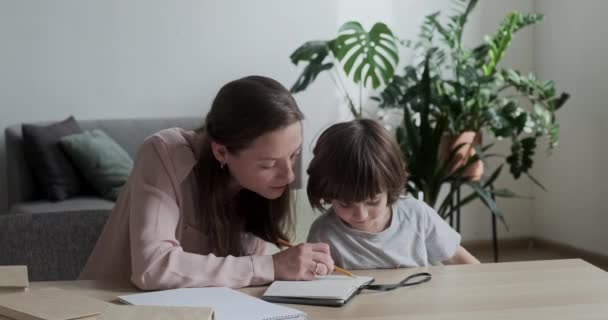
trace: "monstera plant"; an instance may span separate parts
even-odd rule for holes
[[[344,82],[345,76],[360,88],[381,89],[380,97],[373,97],[381,108],[402,110],[403,120],[396,134],[407,162],[410,175],[408,186],[410,192],[421,193],[428,204],[438,209],[439,214],[445,217],[454,209],[450,197],[439,199],[441,187],[446,183],[466,184],[473,190],[455,205],[462,206],[478,198],[494,213],[503,218],[495,203],[495,197],[517,197],[514,192],[494,185],[506,163],[515,179],[525,176],[544,189],[540,182],[530,174],[539,139],[546,139],[549,151],[558,144],[559,126],[554,113],[569,99],[568,93],[558,93],[552,81],[541,81],[532,73],[525,75],[520,71],[500,65],[516,32],[542,21],[543,15],[512,12],[506,16],[493,36],[488,36],[483,43],[471,48],[466,47],[462,40],[468,18],[477,5],[477,0],[453,1],[457,11],[442,22],[440,12],[427,16],[423,24],[419,39],[412,41],[400,41],[384,23],[376,23],[367,33],[358,22],[348,22],[339,29],[337,38],[331,40],[306,42],[290,56],[294,64],[304,63],[305,67],[292,88],[293,93],[304,90],[322,73],[328,73],[344,96],[354,117],[363,116],[361,98],[357,105],[347,91]],[[398,47],[412,51],[421,63],[406,66],[400,74],[394,73],[399,60]],[[482,176],[466,175],[467,171],[491,157],[496,157],[500,160],[496,168]],[[505,156],[491,151],[497,140],[510,141],[510,153]],[[445,143],[446,137],[455,137],[470,132],[478,138],[462,143]],[[469,150],[462,155],[463,148]]]
[[[295,93],[305,90],[316,78],[321,72],[328,71],[337,88],[343,93],[352,114],[357,118],[362,116],[362,103],[355,104],[354,100],[348,92],[343,80],[343,73],[359,86],[360,92],[363,87],[370,87],[375,89],[392,81],[395,69],[399,61],[397,44],[391,30],[383,23],[376,23],[369,32],[365,31],[360,23],[352,21],[346,23],[339,28],[337,37],[331,40],[306,42],[291,55],[291,61],[295,64],[306,63],[305,67],[295,83],[290,90]]]

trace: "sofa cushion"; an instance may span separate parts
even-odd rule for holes
[[[148,136],[163,129],[174,127],[179,127],[190,130],[199,127],[203,122],[203,118],[197,117],[167,118],[109,119],[77,120],[79,127],[84,130],[101,129],[120,145],[134,158],[139,147]],[[17,203],[45,199],[42,188],[34,178],[32,170],[25,159],[24,144],[22,132],[22,124],[16,124],[5,128],[6,150],[7,182],[11,187],[7,190],[8,196],[7,200],[9,207]],[[53,122],[37,122],[36,125],[47,125]],[[82,183],[87,181],[82,177]],[[1,216],[6,212],[0,212]]]
[[[25,213],[29,214],[40,213],[65,212],[75,212],[93,210],[111,211],[114,205],[114,202],[96,197],[76,197],[57,202],[47,201],[43,200],[17,203],[10,208],[9,214],[14,214]]]
[[[110,200],[116,200],[120,191],[126,182],[133,166],[133,161],[129,154],[117,143],[101,130],[96,129],[81,133],[67,136],[60,139],[60,144],[65,152],[88,182],[103,197]]]
[[[82,182],[75,169],[63,152],[59,144],[59,139],[65,136],[82,132],[75,119],[71,116],[66,120],[48,125],[23,124],[22,128],[25,158],[33,172],[35,179],[39,184],[42,192],[45,198],[56,201],[66,199],[80,193],[83,188]]]

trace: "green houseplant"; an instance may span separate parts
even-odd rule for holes
[[[493,197],[516,197],[510,190],[495,188],[494,183],[501,174],[505,163],[516,180],[525,174],[537,184],[542,186],[529,172],[533,165],[533,157],[539,139],[548,138],[548,151],[557,145],[559,129],[554,113],[568,100],[568,93],[557,94],[553,81],[539,81],[533,74],[525,75],[514,69],[498,67],[513,37],[519,30],[542,21],[542,15],[513,12],[505,17],[494,36],[487,37],[485,42],[473,48],[465,48],[462,38],[467,20],[479,1],[454,1],[457,8],[456,13],[448,17],[446,23],[441,23],[439,13],[426,16],[418,41],[400,41],[386,25],[377,22],[368,33],[356,22],[349,22],[340,28],[337,38],[325,41],[306,42],[291,55],[293,64],[304,62],[306,66],[292,88],[293,92],[303,91],[321,72],[329,72],[336,85],[344,94],[352,114],[356,117],[362,117],[361,100],[357,106],[346,90],[342,79],[345,75],[361,88],[366,87],[383,90],[376,99],[383,109],[397,108],[403,112],[403,121],[396,134],[407,162],[410,175],[408,187],[410,192],[423,194],[425,202],[437,208],[440,215],[445,217],[451,213],[451,198],[439,199],[440,187],[447,182],[469,185],[472,192],[455,205],[462,206],[479,198],[493,213],[502,218]],[[484,139],[492,141],[502,139],[510,141],[510,154],[501,157],[503,163],[481,179],[471,179],[466,172],[488,158],[502,156],[491,152],[494,143],[482,146],[479,139],[457,144],[447,143],[448,149],[444,150],[446,136],[456,137],[467,132],[484,135]],[[396,74],[394,70],[399,61],[397,49],[399,45],[413,49],[423,62],[405,67],[402,74]],[[462,149],[475,149],[463,154]]]
[[[290,90],[295,93],[305,90],[316,78],[321,72],[329,72],[330,76],[337,88],[343,94],[352,115],[358,118],[363,115],[361,101],[356,105],[355,100],[348,92],[343,79],[342,70],[359,88],[360,94],[363,87],[370,87],[375,89],[392,81],[395,69],[399,61],[397,43],[391,30],[383,23],[377,23],[367,32],[359,22],[353,21],[346,23],[339,28],[336,39],[311,41],[305,43],[293,52],[290,58],[294,64],[305,63],[305,67],[293,86]]]

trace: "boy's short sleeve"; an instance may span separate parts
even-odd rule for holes
[[[428,258],[430,262],[442,262],[452,257],[460,244],[461,236],[444,220],[431,208],[426,205],[425,241],[427,249]]]

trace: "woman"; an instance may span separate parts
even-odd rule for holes
[[[81,275],[81,279],[129,280],[143,291],[187,287],[221,286],[240,287],[265,284],[274,280],[311,280],[316,274],[325,275],[334,269],[327,244],[303,244],[272,255],[264,255],[266,242],[275,243],[280,239],[287,240],[287,232],[293,229],[293,209],[288,188],[294,179],[293,164],[301,149],[303,115],[288,90],[276,81],[260,76],[251,76],[228,83],[220,89],[205,120],[204,126],[196,131],[187,131],[176,128],[161,131],[148,138],[140,148],[131,174]]]

